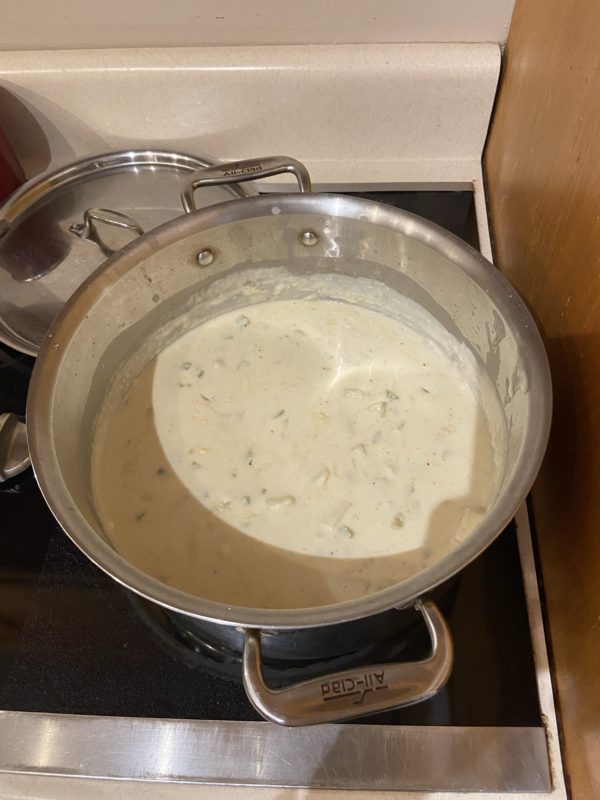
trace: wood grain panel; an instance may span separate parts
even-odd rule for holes
[[[486,153],[485,166],[498,265],[524,296],[539,321],[546,340],[552,368],[555,396],[555,414],[549,450],[532,497],[547,601],[569,776],[574,797],[589,800],[600,794],[600,0],[517,0],[505,56],[505,68]]]

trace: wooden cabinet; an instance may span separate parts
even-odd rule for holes
[[[538,320],[547,345],[553,375],[555,410],[550,446],[532,498],[546,600],[568,774],[574,798],[589,800],[600,796],[600,2],[596,0],[517,0],[505,55],[503,76],[486,151],[485,168],[496,259],[501,269],[522,294]]]

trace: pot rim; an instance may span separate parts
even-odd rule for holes
[[[550,371],[542,339],[531,314],[514,289],[480,253],[455,236],[421,217],[375,201],[330,194],[276,194],[224,202],[167,222],[131,243],[104,263],[68,301],[46,336],[34,367],[27,408],[28,438],[34,472],[45,500],[64,531],[93,562],[121,584],[150,600],[179,613],[235,626],[271,629],[313,627],[353,620],[409,604],[462,569],[479,555],[508,524],[529,492],[540,466],[550,430],[552,398]],[[139,570],[114,550],[81,515],[62,477],[51,432],[52,404],[57,372],[68,344],[88,310],[113,281],[156,252],[188,236],[235,221],[274,214],[288,215],[313,214],[318,217],[335,216],[366,221],[412,237],[455,263],[494,299],[517,337],[530,379],[529,391],[537,402],[511,477],[494,508],[459,546],[435,563],[406,580],[364,597],[317,607],[286,609],[265,609],[229,605],[199,597],[167,585]]]

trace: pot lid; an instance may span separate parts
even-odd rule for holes
[[[27,354],[36,355],[48,329],[66,301],[84,280],[108,257],[140,235],[184,212],[180,195],[184,182],[195,170],[218,163],[211,159],[178,153],[148,150],[138,151],[131,150],[93,156],[31,180],[11,195],[0,208],[0,341]],[[231,185],[204,188],[196,193],[197,206],[202,207],[255,194],[252,186]]]

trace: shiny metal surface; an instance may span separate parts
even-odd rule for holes
[[[86,226],[83,212],[104,207],[131,218],[140,229],[149,230],[183,213],[180,196],[184,179],[198,169],[215,163],[213,159],[174,152],[153,150],[129,150],[96,155],[39,176],[29,181],[12,194],[0,207],[0,341],[29,355],[36,355],[45,334],[66,300],[87,277],[110,255],[131,241],[131,233],[118,227],[105,227],[101,237],[97,232],[80,239],[71,232],[72,226]],[[197,197],[198,205],[203,206],[256,194],[252,187],[242,187],[232,183],[224,187],[206,188]]]
[[[300,240],[304,246],[310,247],[316,245],[318,241],[318,236],[314,232],[310,231],[306,231],[300,234]]]
[[[288,729],[262,722],[204,722],[177,720],[53,715],[0,711],[0,771],[150,781],[338,789],[489,792],[550,792],[551,785],[544,728],[403,727],[347,724]]]
[[[0,483],[19,474],[31,465],[27,440],[26,426],[14,413],[1,413],[0,418]]]
[[[205,249],[198,252],[197,257],[197,261],[199,265],[204,267],[211,265],[214,259],[214,254],[210,249]]]
[[[266,686],[262,673],[260,632],[252,630],[246,632],[243,666],[243,679],[246,692],[255,709],[268,720],[287,726],[310,725],[348,719],[422,701],[433,695],[446,684],[452,670],[453,650],[451,634],[438,608],[431,602],[419,603],[415,604],[420,611],[429,631],[432,647],[431,655],[423,661],[371,665],[325,675],[295,685],[273,690]]]
[[[68,230],[81,239],[93,242],[107,258],[117,252],[103,241],[98,230],[98,223],[127,229],[139,236],[144,234],[143,228],[134,220],[126,214],[108,209],[94,208],[84,210],[83,221],[72,223]]]
[[[310,192],[312,187],[310,176],[305,166],[295,159],[285,156],[271,156],[255,159],[251,159],[235,162],[222,163],[200,169],[186,183],[182,192],[182,204],[187,212],[194,212],[198,207],[195,201],[195,193],[197,189],[246,182],[287,173],[293,174],[297,179],[300,192]]]
[[[537,473],[548,436],[551,406],[550,378],[545,351],[531,315],[511,287],[481,255],[450,234],[413,215],[372,201],[334,195],[291,194],[259,197],[222,204],[177,219],[141,237],[111,259],[68,303],[47,337],[34,370],[28,405],[28,434],[34,469],[43,493],[56,518],[78,546],[112,577],[145,597],[181,613],[236,626],[273,629],[299,629],[354,620],[411,603],[473,560],[506,526],[525,497]],[[141,572],[116,552],[102,534],[89,494],[89,460],[91,424],[111,375],[125,357],[140,356],[140,345],[158,326],[181,314],[182,303],[203,314],[202,292],[225,272],[283,263],[295,271],[373,277],[422,304],[483,361],[502,401],[508,428],[507,465],[496,502],[473,532],[453,551],[414,576],[381,591],[357,599],[316,608],[294,609],[261,609],[230,606],[176,590]],[[220,254],[211,266],[199,271],[195,254],[206,247]],[[297,236],[308,229],[319,233],[319,243],[306,249]]]
[[[394,609],[345,622],[306,628],[266,629],[262,631],[260,642],[263,661],[268,662],[272,671],[275,664],[284,668],[308,661],[321,663],[320,672],[326,662],[331,671],[348,667],[347,658],[350,652],[359,659],[358,663],[376,662],[383,659],[371,655],[387,645],[398,654],[403,653],[405,649],[402,645],[416,636],[425,640],[429,638],[422,615],[414,605],[400,610]],[[230,626],[192,616],[165,610],[168,618],[182,634],[184,640],[203,645],[209,643],[218,649],[232,654],[242,663],[245,640],[243,627]],[[445,587],[428,592],[428,599],[432,600],[441,608],[449,605],[457,584],[451,580]],[[392,658],[385,657],[388,661],[399,660],[399,656]]]

